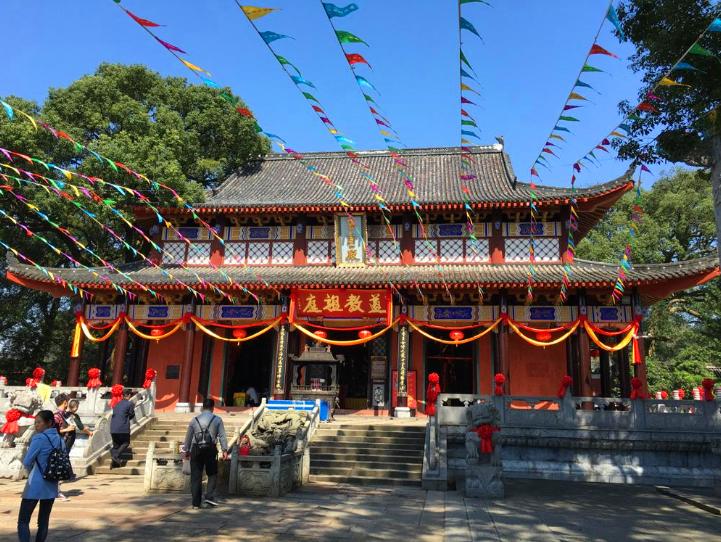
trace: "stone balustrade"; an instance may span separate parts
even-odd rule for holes
[[[636,400],[593,397],[573,397],[568,393],[563,397],[487,396],[459,394],[440,394],[437,403],[437,416],[430,418],[427,426],[423,473],[424,487],[442,489],[457,486],[462,480],[465,463],[464,437],[466,429],[466,409],[470,404],[492,402],[499,411],[501,432],[497,435],[501,446],[504,477],[553,479],[619,483],[640,483],[670,485],[713,486],[721,481],[721,401]]]
[[[65,393],[79,400],[78,413],[86,426],[93,431],[93,435],[78,434],[70,456],[76,475],[82,476],[92,472],[92,468],[101,456],[107,453],[112,444],[109,427],[112,411],[109,406],[110,398],[110,387],[103,387],[92,390],[82,387],[61,386],[53,388],[49,401],[41,407],[55,411],[54,397],[61,393]],[[22,418],[19,423],[20,431],[15,438],[9,439],[6,435],[0,448],[0,478],[22,479],[26,474],[21,463],[34,431],[31,418]],[[135,419],[131,425],[131,434],[135,434],[154,418],[155,410],[155,381],[149,389],[139,388],[130,388],[134,395],[131,400],[135,405]],[[4,423],[4,414],[11,406],[11,398],[15,393],[27,391],[26,386],[0,386],[0,423]]]

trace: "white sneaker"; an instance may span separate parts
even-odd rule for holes
[[[58,497],[59,500],[63,502],[66,502],[70,500],[67,496],[66,497],[63,493],[59,492]]]
[[[209,498],[205,498],[204,501],[206,504],[212,507],[216,507],[219,506],[218,502],[217,502],[214,500]]]

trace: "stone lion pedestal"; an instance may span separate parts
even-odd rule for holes
[[[497,440],[499,429],[500,416],[498,410],[490,403],[471,404],[466,411],[466,418],[468,423],[465,436],[466,460],[464,491],[465,497],[480,498],[504,498],[504,488],[502,477],[501,447]]]

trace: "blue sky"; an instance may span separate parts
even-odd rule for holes
[[[463,13],[483,37],[483,42],[464,31],[464,50],[479,77],[479,108],[469,110],[479,122],[484,143],[495,143],[495,136],[503,135],[518,177],[527,181],[529,166],[540,150],[573,84],[608,4],[606,0],[492,0],[493,8],[473,3],[464,5]],[[458,41],[456,0],[355,0],[361,9],[335,22],[337,27],[360,35],[371,47],[354,46],[370,63],[374,69],[358,71],[379,89],[378,103],[408,147],[459,145]],[[2,9],[5,50],[0,95],[15,95],[43,101],[50,87],[61,87],[94,70],[100,62],[141,63],[165,75],[189,76],[189,72],[109,0],[75,0],[67,3],[54,0],[4,0]],[[217,82],[229,86],[248,103],[265,129],[283,137],[290,146],[301,151],[338,150],[334,141],[257,36],[233,0],[192,1],[188,0],[126,0],[123,5],[138,15],[167,26],[157,29],[158,35],[188,52],[186,59],[210,71]],[[317,88],[314,92],[337,127],[363,150],[384,147],[338,47],[319,0],[265,0],[252,3],[282,10],[257,21],[260,29],[291,35],[296,39],[273,43]],[[585,90],[592,102],[578,112],[579,122],[551,172],[542,171],[544,184],[568,185],[571,164],[620,122],[616,103],[625,98],[636,100],[639,76],[630,72],[627,59],[632,46],[618,43],[607,22],[597,42],[622,57],[618,60],[595,55],[593,64],[609,72],[588,74],[583,78],[601,93]],[[610,180],[626,168],[609,154],[598,169],[585,172],[579,179],[579,186]],[[345,6],[350,0],[334,2]]]

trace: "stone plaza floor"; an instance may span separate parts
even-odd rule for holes
[[[231,498],[217,509],[191,510],[188,495],[170,494],[144,495],[141,476],[95,475],[62,486],[69,502],[56,501],[52,514],[49,541],[138,541],[155,542],[196,540],[201,541],[312,541],[316,542],[386,540],[409,542],[434,541],[675,541],[721,540],[721,517],[660,494],[652,487],[529,481],[508,481],[506,485],[507,498],[494,502],[466,499],[456,492],[425,491],[418,488],[356,487],[312,482],[300,490],[277,499]],[[22,484],[0,480],[0,540],[15,540],[15,526]]]

